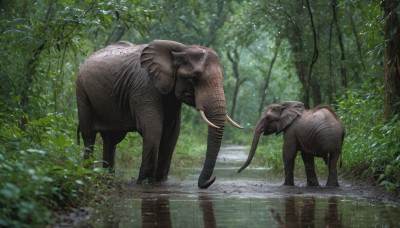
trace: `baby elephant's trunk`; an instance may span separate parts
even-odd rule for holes
[[[244,165],[238,170],[238,174],[239,173],[243,170],[250,164],[252,160],[258,145],[259,139],[261,135],[262,131],[258,125],[257,126],[255,130],[253,140],[252,139],[252,144],[248,158]]]

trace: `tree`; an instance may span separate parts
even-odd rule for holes
[[[233,93],[232,104],[230,114],[231,118],[234,118],[235,111],[237,98],[238,96],[240,86],[248,79],[246,78],[241,78],[240,74],[239,69],[240,56],[238,52],[238,47],[235,47],[231,54],[231,51],[227,51],[227,56],[229,60],[232,64],[232,67],[234,74],[233,73],[235,80],[235,87]]]
[[[392,0],[385,0],[382,5],[386,21],[385,26],[385,39],[384,70],[384,82],[385,102],[384,115],[387,117],[395,114],[400,115],[400,19],[398,10],[400,5],[398,1]]]
[[[265,108],[264,105],[267,94],[267,92],[270,82],[273,67],[278,55],[279,48],[281,44],[281,39],[278,35],[275,39],[275,46],[274,53],[272,59],[268,62],[270,62],[269,67],[268,69],[264,69],[263,67],[257,67],[259,71],[260,70],[264,76],[264,82],[260,84],[262,84],[261,92],[260,96],[261,98],[258,111],[258,114],[261,114]],[[249,51],[257,58],[262,59],[264,59],[263,61],[267,61],[264,58],[264,57],[250,49]]]
[[[347,88],[348,81],[347,76],[345,64],[346,59],[345,52],[344,44],[343,39],[343,34],[337,16],[337,5],[336,0],[332,0],[333,21],[333,22],[335,25],[336,30],[339,42],[341,54],[341,62],[340,66],[341,68],[342,82],[342,86],[345,88]]]
[[[29,116],[44,116],[51,107],[51,113],[64,113],[69,110],[75,110],[70,107],[66,107],[61,103],[73,105],[70,100],[74,93],[73,84],[73,74],[69,74],[68,78],[64,77],[66,71],[72,71],[71,67],[75,67],[74,71],[77,72],[78,64],[71,66],[66,59],[70,57],[76,60],[80,53],[85,52],[97,42],[88,42],[92,38],[97,39],[96,34],[100,31],[107,34],[107,28],[117,24],[133,28],[141,33],[145,33],[145,26],[143,22],[152,19],[156,8],[149,10],[131,5],[125,5],[117,1],[75,1],[61,2],[49,0],[41,1],[8,1],[2,4],[1,15],[2,21],[0,29],[0,51],[6,54],[0,63],[0,78],[7,83],[1,91],[0,105],[19,118],[21,129],[26,122]],[[163,17],[162,10],[158,16]],[[43,100],[48,105],[42,105]]]

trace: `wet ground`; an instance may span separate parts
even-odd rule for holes
[[[202,167],[193,168],[187,167],[177,169],[171,168],[169,180],[165,183],[149,185],[139,185],[131,184],[124,187],[123,193],[116,195],[108,200],[101,208],[82,210],[81,214],[87,213],[87,220],[74,225],[84,227],[328,227],[400,227],[400,210],[398,197],[392,193],[387,193],[381,188],[368,185],[358,185],[339,179],[339,188],[327,187],[306,187],[305,177],[295,177],[295,187],[282,186],[284,176],[268,175],[270,171],[265,168],[253,168],[249,167],[240,174],[235,173],[247,158],[247,153],[243,147],[231,146],[221,148],[214,174],[217,178],[214,184],[207,189],[198,189],[197,184],[197,179]],[[319,176],[320,185],[325,184],[326,176]]]

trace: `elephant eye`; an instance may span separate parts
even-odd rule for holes
[[[269,115],[267,116],[266,117],[266,121],[269,122],[275,121],[278,119],[276,117]]]
[[[182,75],[182,79],[183,78],[189,81],[192,85],[196,85],[197,84],[200,77],[200,73],[194,73],[192,74]]]
[[[192,72],[194,73],[186,74],[182,75],[183,78],[187,78],[198,79],[200,77],[201,73],[199,72]]]

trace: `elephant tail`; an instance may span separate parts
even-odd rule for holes
[[[78,123],[77,132],[77,144],[80,145],[80,129],[81,131],[80,126]]]
[[[345,128],[344,130],[344,125],[341,126],[343,126],[342,141],[342,148],[343,146],[344,140],[346,133]],[[342,166],[342,149],[341,147],[340,160],[339,167],[341,170]]]

